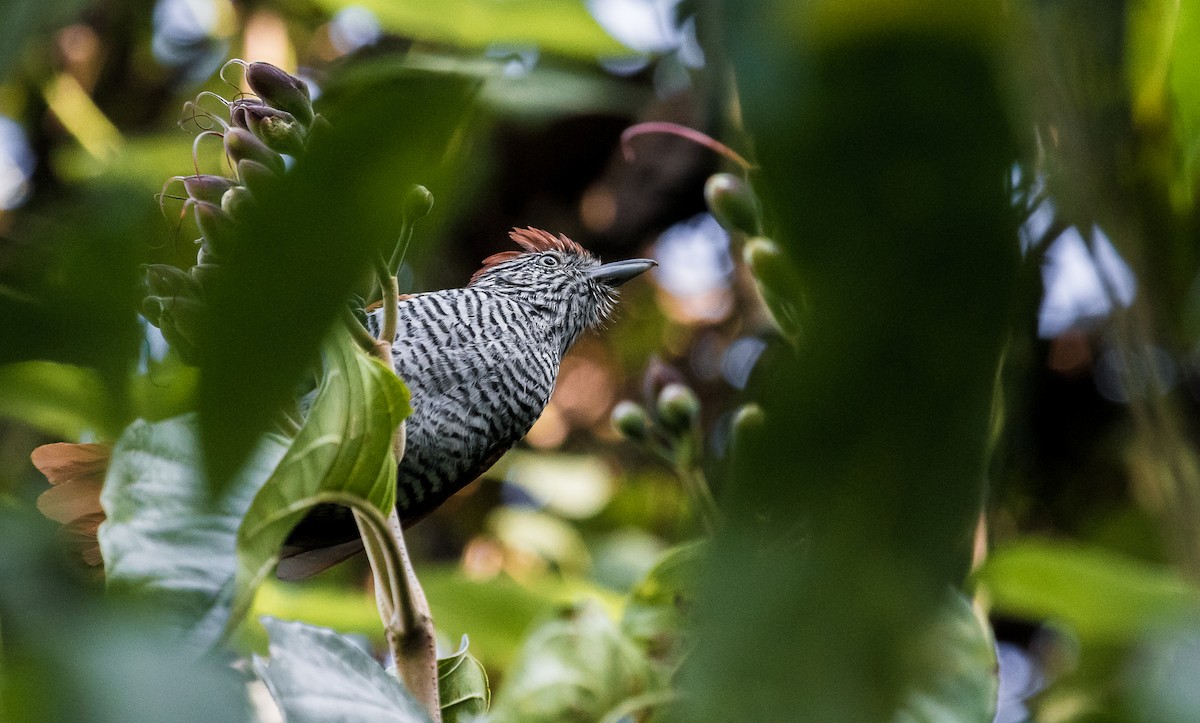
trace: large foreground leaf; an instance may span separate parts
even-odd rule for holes
[[[236,568],[236,536],[243,514],[288,448],[287,440],[274,434],[265,436],[244,467],[235,474],[226,496],[212,502],[201,470],[196,417],[192,414],[153,423],[137,420],[124,431],[114,448],[101,499],[108,520],[98,530],[109,589],[151,596],[186,628],[206,613],[232,578]]]
[[[254,191],[256,202],[240,214],[222,278],[208,296],[210,314],[201,341],[201,375],[198,398],[206,466],[210,471],[210,482],[219,491],[282,406],[289,402],[301,377],[315,365],[322,342],[353,289],[362,282],[372,258],[398,235],[404,195],[413,183],[422,183],[438,194],[447,163],[447,147],[470,107],[478,81],[448,74],[389,71],[380,75],[331,78],[324,90],[322,111],[333,127],[315,136],[306,153],[277,183],[264,183]]]
[[[398,680],[389,674],[371,657],[334,631],[295,622],[287,622],[264,616],[261,621],[270,636],[270,662],[256,659],[255,669],[265,682],[289,723],[322,723],[333,720],[405,723],[421,723],[429,720],[420,706]]]
[[[410,411],[407,389],[391,369],[360,351],[344,329],[338,328],[325,345],[323,379],[311,411],[289,450],[253,501],[237,534],[237,571],[230,628],[239,622],[251,605],[256,588],[278,563],[281,545],[297,522],[315,505],[360,498],[386,514],[395,503],[396,460],[392,450],[393,433]]]

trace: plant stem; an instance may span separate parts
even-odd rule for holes
[[[344,320],[348,329],[358,345],[365,351],[370,354],[375,354],[376,340],[354,315],[349,308],[344,308],[343,313]]]
[[[379,340],[388,343],[388,357],[387,361],[391,367],[390,349],[397,335],[398,321],[398,307],[399,295],[397,278],[390,272],[386,261],[380,253],[374,258],[375,269],[379,277],[379,282],[383,289],[382,299],[383,307],[383,322],[380,332]]]

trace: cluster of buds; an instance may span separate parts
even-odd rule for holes
[[[285,156],[295,157],[304,153],[315,129],[326,122],[314,112],[306,82],[268,63],[234,60],[229,63],[244,66],[246,82],[255,95],[241,95],[230,101],[207,91],[185,106],[191,115],[185,120],[208,119],[212,122],[196,136],[196,145],[205,137],[220,137],[232,172],[231,176],[200,174],[173,177],[167,184],[180,183],[185,193],[182,215],[191,210],[200,234],[196,263],[186,272],[173,265],[157,264],[147,266],[142,314],[163,333],[165,339],[186,363],[195,363],[198,356],[197,335],[203,318],[205,292],[220,274],[220,264],[233,243],[235,223],[254,200],[256,190],[274,182],[286,170]],[[216,98],[228,112],[228,120],[198,107],[203,97]]]
[[[680,479],[690,499],[694,512],[707,532],[712,532],[717,525],[718,512],[702,469],[703,435],[700,425],[701,404],[695,392],[685,384],[677,371],[655,360],[651,364],[645,376],[645,405],[629,400],[621,401],[614,407],[611,418],[614,428],[625,437],[641,445],[665,462]]]
[[[718,173],[711,176],[705,184],[704,195],[710,212],[728,233],[744,237],[743,260],[753,276],[767,311],[784,337],[794,344],[798,343],[800,332],[800,311],[803,303],[802,283],[795,268],[777,243],[763,234],[762,206],[749,184],[739,176],[727,173]]]

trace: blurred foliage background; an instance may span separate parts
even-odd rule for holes
[[[554,399],[522,445],[407,535],[447,653],[464,633],[497,689],[543,662],[584,675],[598,702],[575,718],[719,720],[1200,720],[1200,466],[1195,447],[1199,385],[1200,6],[1190,0],[1031,0],[1021,3],[554,0],[415,2],[392,0],[137,0],[52,3],[10,0],[0,15],[0,388],[0,699],[12,720],[237,719],[246,704],[213,694],[236,672],[214,665],[200,679],[165,639],[152,606],[106,598],[92,571],[67,560],[61,533],[34,511],[47,482],[28,461],[35,446],[52,441],[113,441],[132,419],[161,420],[195,407],[196,376],[137,315],[141,264],[191,265],[196,228],[162,186],[170,176],[222,169],[220,148],[191,142],[207,120],[182,107],[204,90],[228,97],[242,90],[217,72],[231,56],[274,63],[342,99],[342,116],[359,109],[357,149],[327,188],[311,177],[306,198],[353,193],[353,216],[329,222],[348,237],[389,227],[406,182],[425,183],[436,199],[400,270],[401,292],[462,286],[485,256],[508,248],[507,229],[527,224],[567,234],[607,260],[650,255],[660,268],[624,289],[617,319],[564,360]],[[676,474],[646,447],[621,439],[608,418],[619,399],[651,407],[669,383],[685,383],[700,399],[701,449],[689,462],[709,479],[726,522],[712,540],[644,578],[668,550],[705,535]],[[259,592],[255,611],[330,627],[383,650],[365,562],[359,559],[302,584],[270,583]],[[353,94],[412,68],[458,73],[480,82],[471,107],[444,124],[448,153],[429,178],[388,177],[386,163],[414,150],[423,109],[445,110],[435,92],[369,102]],[[340,240],[300,232],[295,263],[242,306],[256,324],[317,335],[326,327],[277,303],[288,287],[322,283],[321,257]],[[763,203],[752,227],[714,218],[704,184],[717,171],[745,175]],[[946,590],[965,587],[990,618],[996,658],[943,629]],[[673,122],[720,138],[752,162],[752,169],[676,134],[621,135],[638,122]],[[621,634],[651,653],[595,659]],[[671,694],[637,702],[660,673]],[[511,687],[498,712],[521,710]]]

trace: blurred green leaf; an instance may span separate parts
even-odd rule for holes
[[[98,533],[109,590],[151,598],[161,610],[174,616],[177,626],[188,629],[210,610],[236,571],[236,541],[241,518],[288,448],[288,441],[276,435],[265,436],[246,464],[235,476],[226,495],[212,502],[201,470],[195,414],[152,423],[138,420],[127,428],[114,447],[101,499],[107,518]]]
[[[430,719],[401,683],[387,672],[370,656],[333,631],[296,622],[287,622],[268,617],[261,620],[270,637],[270,662],[255,658],[255,670],[267,685],[288,723],[323,723],[334,720],[387,721],[398,723],[422,723]]]
[[[915,652],[915,659],[925,678],[921,687],[909,692],[906,702],[893,720],[897,723],[956,723],[960,721],[985,721],[993,719],[996,711],[999,680],[994,642],[989,629],[977,616],[968,599],[955,590],[949,594],[947,603],[935,619]]]
[[[639,644],[650,660],[661,666],[669,676],[689,649],[691,621],[690,615],[696,603],[696,587],[707,542],[693,542],[672,549],[663,554],[647,575],[633,590],[626,605],[621,622],[621,629],[628,637]]]
[[[3,658],[0,663],[0,720],[36,723],[126,723],[130,721],[180,722],[201,720],[250,721],[244,678],[216,657],[196,657],[180,649],[177,629],[172,629],[157,612],[128,599],[103,598],[94,585],[84,583],[66,561],[47,521],[0,507],[0,529],[4,529],[4,554],[0,556],[0,617],[3,627]]]
[[[450,656],[438,660],[438,676],[439,692],[443,723],[470,723],[487,712],[490,694],[486,670],[468,651],[468,637],[464,635],[458,650]]]
[[[545,52],[591,60],[601,56],[631,56],[632,51],[607,34],[590,14],[582,0],[444,0],[436,4],[405,0],[319,0],[319,4],[332,12],[350,6],[365,7],[376,15],[384,28],[398,35],[470,48],[479,48],[494,44],[536,45]]]
[[[38,34],[51,30],[58,24],[66,22],[76,10],[84,4],[81,0],[64,0],[63,2],[47,3],[36,0],[8,0],[0,11],[0,83],[7,81],[11,70],[18,60],[28,41]]]
[[[494,723],[547,723],[568,720],[598,720],[628,699],[643,693],[654,686],[655,679],[648,662],[633,642],[624,636],[606,613],[593,602],[586,600],[559,611],[557,616],[541,625],[527,638],[518,657],[497,693],[490,720]]]
[[[1154,566],[1100,549],[1046,541],[1024,541],[996,550],[976,574],[996,611],[1035,620],[1048,619],[1066,624],[1085,642],[1110,643],[1130,642],[1149,630],[1176,625],[1200,617],[1200,589],[1169,568]]]
[[[407,389],[393,371],[360,350],[343,327],[338,327],[325,344],[322,382],[308,416],[289,449],[252,502],[237,533],[237,570],[229,628],[239,623],[251,605],[258,586],[276,566],[282,544],[296,523],[315,505],[342,500],[349,496],[364,499],[385,514],[395,505],[396,462],[392,449],[393,432],[410,412]]]
[[[108,388],[96,370],[61,363],[38,361],[31,361],[0,366],[0,417],[6,417],[66,441],[78,441],[82,433],[91,431],[110,439],[119,433],[121,425]]]
[[[290,400],[303,373],[315,365],[318,348],[353,288],[363,280],[371,259],[399,234],[403,196],[417,182],[435,190],[447,169],[447,149],[472,103],[478,81],[452,75],[410,71],[341,82],[332,77],[326,86],[323,111],[333,128],[314,137],[309,149],[283,177],[254,190],[256,200],[239,219],[220,283],[208,295],[210,313],[200,341],[202,370],[198,402],[206,466],[218,491],[282,406]]]

